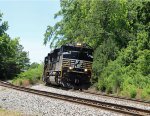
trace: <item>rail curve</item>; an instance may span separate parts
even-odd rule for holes
[[[139,109],[141,108],[136,108],[129,106],[120,105],[111,103],[108,103],[100,101],[88,99],[76,97],[65,95],[49,92],[37,90],[23,87],[14,85],[10,83],[2,81],[0,81],[0,86],[1,86],[17,90],[30,93],[42,96],[49,97],[53,98],[67,101],[80,104],[87,105],[92,107],[99,108],[115,112],[120,113],[122,113],[128,115],[145,116],[146,116],[150,115],[150,111],[149,110]]]

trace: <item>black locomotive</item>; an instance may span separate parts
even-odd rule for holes
[[[93,55],[92,57],[93,51],[93,49],[89,46],[86,44],[77,43],[75,44],[69,44],[63,45],[59,48],[55,49],[49,53],[48,54],[45,58],[44,65],[43,78],[42,76],[43,81],[47,84],[58,85],[69,88],[79,87],[88,88],[90,84],[91,73],[92,67]]]

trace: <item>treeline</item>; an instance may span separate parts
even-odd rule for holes
[[[109,93],[116,93],[120,95],[135,97],[145,98],[150,96],[150,1],[146,0],[142,1],[128,0],[60,0],[61,10],[55,14],[55,18],[59,17],[62,19],[53,26],[48,26],[45,34],[44,43],[47,44],[50,40],[50,47],[57,47],[65,43],[74,42],[85,42],[92,46],[95,51],[94,54],[93,70],[92,83],[100,90]]]
[[[0,75],[0,80],[6,80],[14,78],[18,74],[21,72],[22,72],[28,69],[29,65],[29,61],[28,54],[27,52],[23,50],[23,46],[19,44],[19,38],[13,38],[15,39],[10,38],[10,37],[6,32],[8,29],[8,23],[6,21],[2,21],[2,13],[0,13],[0,73],[1,77]]]

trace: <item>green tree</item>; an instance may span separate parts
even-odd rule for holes
[[[6,32],[6,31],[8,28],[8,26],[6,22],[2,22],[2,15],[0,15],[0,24],[1,22],[0,29],[0,69],[1,79],[10,79],[17,75],[18,74],[26,68],[29,64],[29,60],[27,52],[23,51],[23,46],[19,44],[19,39],[17,38],[13,39],[12,40],[9,36]]]
[[[37,68],[39,65],[39,63],[35,62],[33,62],[30,66],[31,69]]]
[[[4,21],[3,23],[2,20],[2,15],[3,15],[0,11],[0,36],[2,36],[5,32],[6,31],[8,30],[8,22]]]
[[[149,27],[149,23],[147,20],[150,16],[150,15],[147,15],[148,9],[150,4],[147,0],[147,2],[142,2],[142,4],[135,6],[137,10],[136,17],[134,20],[134,24],[132,24],[133,33],[135,34],[135,39],[129,41],[127,47],[121,50],[118,54],[117,58],[113,61],[111,60],[101,73],[101,75],[98,80],[98,85],[99,89],[101,89],[105,88],[106,91],[110,89],[110,85],[111,87],[111,91],[115,93],[116,92],[116,88],[119,89],[120,93],[131,96],[132,97],[136,97],[137,94],[141,94],[137,92],[140,91],[144,92],[144,97],[146,93],[148,97],[149,95],[150,97],[150,91],[149,93],[150,87],[150,44]],[[116,82],[118,83],[116,87]],[[139,17],[143,17],[142,19]]]

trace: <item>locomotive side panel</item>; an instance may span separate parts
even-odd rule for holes
[[[57,59],[55,71],[61,71],[62,63],[62,55],[61,55],[57,57]]]

